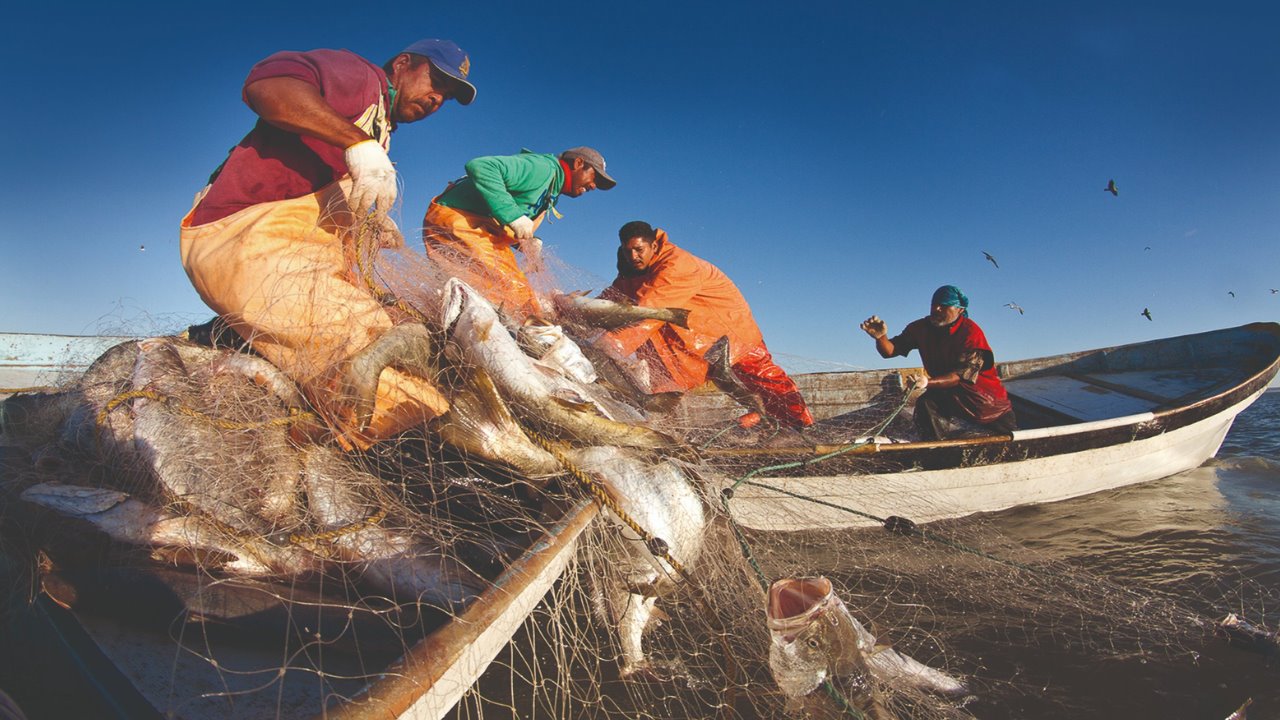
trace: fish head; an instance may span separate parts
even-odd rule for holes
[[[455,277],[448,280],[443,290],[444,303],[441,324],[448,335],[455,324],[467,308],[469,301],[474,295],[474,291],[462,281]]]
[[[776,683],[790,697],[807,695],[826,679],[838,652],[837,619],[833,611],[835,598],[831,582],[826,577],[785,578],[774,582],[769,589],[766,613],[771,640],[769,656],[769,666]]]

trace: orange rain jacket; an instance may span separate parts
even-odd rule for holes
[[[687,391],[706,381],[708,365],[702,356],[721,336],[728,336],[730,365],[746,386],[760,396],[771,415],[801,426],[814,422],[792,380],[772,360],[748,304],[736,286],[720,269],[672,243],[663,229],[656,230],[659,247],[648,269],[634,276],[619,275],[601,297],[617,301],[628,301],[645,307],[676,307],[690,310],[687,330],[659,320],[646,320],[607,333],[597,342],[619,357],[635,356],[650,365],[650,392]]]

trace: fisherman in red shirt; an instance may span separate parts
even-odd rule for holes
[[[468,56],[450,40],[426,39],[412,44],[381,67],[346,50],[285,51],[255,64],[243,86],[243,99],[260,119],[215,171],[181,224],[180,247],[182,265],[202,299],[246,343],[292,378],[324,417],[329,430],[342,446],[363,448],[448,411],[448,403],[427,374],[430,346],[424,328],[383,305],[357,269],[359,259],[404,243],[388,214],[397,197],[396,172],[387,155],[391,133],[398,125],[423,120],[452,99],[466,106],[477,92],[466,79],[471,65]]]
[[[753,410],[739,421],[747,427],[763,414],[794,428],[812,425],[814,421],[794,382],[772,359],[746,301],[734,283],[717,267],[672,244],[666,233],[640,220],[626,223],[619,231],[618,276],[601,298],[655,308],[675,307],[689,309],[688,330],[659,320],[645,320],[607,333],[596,342],[616,358],[627,359],[648,376],[645,389],[651,393],[688,391],[709,379]]]
[[[926,375],[919,379],[917,386],[925,388],[925,392],[917,399],[914,414],[915,424],[923,440],[935,440],[976,431],[987,434],[1012,432],[1016,427],[1016,420],[1009,398],[996,370],[993,353],[981,328],[968,317],[968,297],[953,284],[937,288],[932,298],[930,314],[907,325],[901,334],[888,339],[886,323],[874,314],[859,326],[875,340],[878,352],[884,358],[896,356],[906,357],[912,349],[919,349]]]

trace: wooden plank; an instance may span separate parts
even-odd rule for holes
[[[1166,405],[1172,402],[1171,398],[1148,392],[1138,388],[1106,380],[1089,375],[1073,373],[1063,373],[1064,376],[1116,392],[1156,403],[1158,405]]]

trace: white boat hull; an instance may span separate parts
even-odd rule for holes
[[[1017,506],[1058,501],[1165,477],[1196,467],[1215,455],[1236,416],[1258,398],[1265,388],[1218,413],[1193,424],[1144,439],[1077,452],[1023,460],[944,470],[918,470],[883,474],[762,478],[736,486],[729,506],[734,520],[746,528],[763,531],[789,531],[848,528],[880,525],[885,517],[898,516],[920,523],[1008,509]]]

